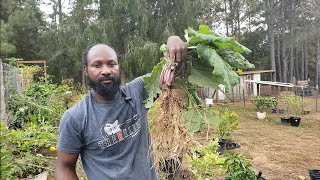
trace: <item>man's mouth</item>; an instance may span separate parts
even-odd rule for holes
[[[98,80],[102,83],[108,84],[113,82],[115,80],[112,78],[107,78],[109,79],[105,78],[105,79]]]
[[[100,82],[107,83],[111,83],[113,81],[111,80],[103,80]]]

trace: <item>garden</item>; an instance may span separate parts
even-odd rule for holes
[[[253,99],[252,103],[247,102],[244,108],[242,102],[216,104],[207,109],[215,113],[220,112],[221,122],[215,125],[200,124],[199,128],[191,127],[195,138],[203,147],[196,150],[197,154],[191,154],[182,160],[183,164],[178,166],[174,175],[175,179],[223,179],[227,177],[231,179],[243,179],[242,176],[253,180],[260,171],[262,177],[266,179],[309,179],[309,170],[320,168],[319,146],[320,128],[320,113],[314,109],[315,97],[305,98],[305,107],[310,107],[310,113],[306,114],[298,113],[301,117],[301,121],[298,127],[282,123],[280,118],[296,116],[296,113],[290,114],[286,109],[284,113],[272,113],[272,105],[263,109],[267,112],[267,117],[263,120],[259,120],[256,116],[257,108]],[[42,82],[32,82],[23,92],[10,94],[9,108],[11,116],[9,126],[1,123],[1,179],[20,179],[33,177],[43,172],[49,172],[49,179],[53,177],[56,150],[55,145],[57,141],[57,127],[59,123],[59,119],[64,110],[69,107],[83,96],[85,91],[79,87],[71,85],[71,80],[59,86],[54,84]],[[218,139],[224,139],[237,145],[226,148],[223,153],[219,152]],[[157,104],[150,109],[149,116],[151,122],[157,114]],[[279,99],[279,106],[284,102],[282,106],[285,110],[288,105],[282,100],[290,99],[291,95]],[[79,162],[78,173],[84,174]],[[288,109],[295,108],[289,106]]]
[[[186,34],[189,46],[187,66],[190,71],[179,71],[179,67],[175,63],[162,59],[153,69],[150,76],[144,78],[148,95],[145,105],[149,110],[149,121],[154,159],[154,167],[159,171],[161,179],[229,179],[233,180],[242,179],[308,179],[313,171],[318,172],[320,165],[319,148],[320,138],[320,113],[317,108],[319,91],[314,96],[302,98],[291,93],[282,94],[277,98],[256,96],[245,102],[221,103],[217,102],[211,107],[206,107],[197,94],[197,88],[206,86],[215,87],[223,83],[228,91],[238,82],[238,74],[234,70],[250,69],[255,67],[240,54],[251,51],[230,37],[221,37],[211,32],[207,26],[200,26],[198,32],[188,27]],[[63,112],[77,102],[86,94],[87,88],[69,79],[65,80],[59,85],[52,83],[50,75],[32,81],[21,91],[10,90],[7,106],[8,112],[6,119],[6,124],[1,123],[1,179],[19,179],[32,178],[42,173],[48,173],[48,178],[52,180],[54,171],[59,121]],[[77,172],[81,179],[86,179],[80,161],[78,161]],[[40,68],[27,66],[23,72],[34,74],[38,72]],[[160,97],[156,102],[154,97],[161,93]],[[301,107],[309,110],[303,112]],[[164,54],[166,48],[161,48]],[[258,115],[257,111],[265,115]]]

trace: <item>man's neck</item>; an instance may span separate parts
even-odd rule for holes
[[[93,91],[93,95],[96,101],[99,102],[107,102],[114,101],[118,95],[119,93],[118,91],[113,98],[109,98],[102,96],[95,91],[93,89],[92,93]]]

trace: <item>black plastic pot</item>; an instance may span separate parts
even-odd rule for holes
[[[314,170],[309,170],[309,173],[311,180],[320,180],[320,170],[318,170],[312,169]]]
[[[299,117],[290,117],[290,122],[291,126],[293,126],[298,127],[300,124],[301,118]]]
[[[226,150],[234,149],[239,148],[240,148],[240,145],[236,143],[233,143],[229,142],[231,143],[227,142],[226,145]]]
[[[219,154],[224,154],[226,150],[226,146],[227,142],[225,139],[223,139],[218,142],[218,143],[220,147],[218,147],[220,148],[216,151],[219,152]]]
[[[291,123],[291,118],[286,118],[282,117],[281,120],[281,124],[288,125]]]

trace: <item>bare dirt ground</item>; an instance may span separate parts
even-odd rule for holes
[[[256,172],[261,171],[263,177],[267,179],[282,180],[311,179],[307,170],[314,169],[320,169],[320,107],[317,108],[319,112],[316,112],[315,106],[316,108],[315,98],[306,98],[307,102],[305,106],[311,113],[301,116],[301,122],[299,127],[290,126],[284,125],[280,123],[280,117],[286,116],[286,114],[272,114],[271,111],[267,111],[267,118],[264,120],[257,120],[255,113],[256,111],[254,106],[248,101],[244,107],[244,102],[239,102],[227,105],[229,110],[237,112],[240,116],[240,128],[233,133],[234,141],[238,143],[241,147],[228,152],[234,151],[243,154],[250,159]],[[214,132],[212,132],[210,136],[214,136]],[[219,106],[215,108],[222,109]],[[320,103],[318,102],[318,107]]]

